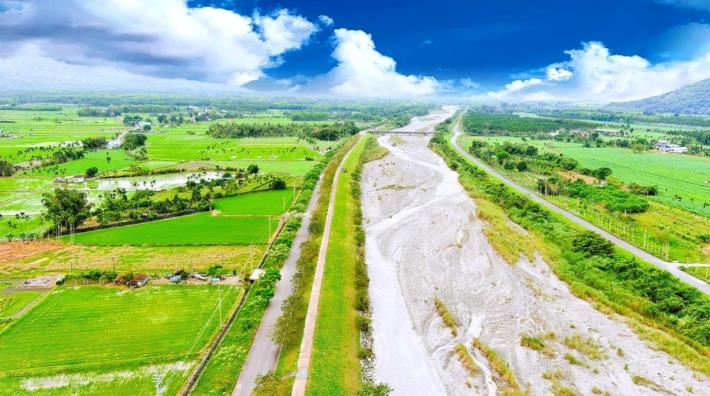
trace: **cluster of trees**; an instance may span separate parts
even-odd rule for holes
[[[99,169],[97,167],[93,166],[88,168],[87,169],[85,172],[86,177],[91,178],[95,177],[98,173]]]
[[[506,134],[522,134],[529,135],[539,133],[547,133],[562,130],[568,130],[585,128],[592,129],[596,126],[591,123],[582,121],[558,119],[523,117],[514,114],[494,113],[467,112],[463,118],[463,124],[464,130],[470,134],[475,135]]]
[[[95,150],[100,149],[105,147],[107,143],[107,141],[105,137],[93,137],[91,138],[87,138],[82,140],[82,144],[85,150]]]
[[[140,133],[129,133],[124,136],[123,144],[120,146],[127,151],[134,150],[140,147],[144,146],[147,139],[147,135]]]
[[[587,184],[580,180],[577,180],[573,182],[567,181],[556,175],[545,179],[538,179],[536,188],[539,193],[546,195],[563,195],[600,204],[609,210],[614,212],[625,213],[638,213],[645,212],[650,206],[648,201],[635,193],[626,192],[615,185],[611,184],[603,186],[595,186]]]
[[[610,211],[622,213],[638,213],[645,212],[649,207],[649,202],[637,195],[623,191],[613,185],[608,185],[601,187],[589,185],[578,179],[576,182],[569,183],[565,183],[561,193],[568,196],[601,204]]]
[[[177,115],[173,114],[173,115],[159,114],[157,117],[157,121],[161,124],[163,125],[167,124],[180,125],[184,123],[184,119],[182,115]]]
[[[351,120],[350,122],[327,124],[248,124],[231,122],[227,123],[219,123],[211,125],[207,133],[211,136],[217,138],[235,138],[258,137],[289,136],[296,136],[306,139],[313,139],[334,141],[358,133],[359,129]]]
[[[183,197],[179,194],[174,194],[172,198],[166,198],[162,200],[154,199],[155,192],[151,190],[137,190],[130,197],[125,189],[118,188],[113,191],[105,193],[103,198],[97,206],[93,213],[101,224],[106,224],[126,220],[151,219],[163,214],[174,213],[189,210],[207,210],[211,205],[210,199],[200,193],[199,188],[195,187],[189,197]]]
[[[113,107],[103,108],[85,107],[77,111],[78,116],[85,117],[111,117],[120,116],[122,113],[121,109]]]
[[[330,113],[314,111],[297,111],[295,112],[290,112],[286,115],[293,121],[326,121],[332,119],[332,114]]]
[[[648,186],[644,186],[636,183],[632,183],[627,186],[628,190],[633,193],[638,195],[653,196],[658,195],[658,187],[654,185]]]
[[[123,124],[126,126],[131,126],[139,122],[144,121],[143,117],[139,115],[133,115],[127,114],[123,116]]]
[[[565,170],[575,170],[578,166],[577,161],[572,158],[547,152],[540,153],[536,146],[520,143],[515,143],[505,142],[501,144],[497,143],[491,144],[475,139],[469,149],[471,153],[487,162],[492,163],[496,162],[508,170],[517,169],[521,171],[533,170],[542,174],[551,174],[555,171],[560,169]]]
[[[707,117],[678,114],[666,114],[658,113],[652,110],[641,112],[624,112],[616,110],[594,109],[596,110],[542,110],[536,109],[535,111],[542,115],[555,118],[574,119],[602,121],[609,122],[615,122],[628,124],[633,123],[654,123],[672,125],[702,126],[706,127],[710,126],[710,121]]]
[[[17,104],[13,103],[0,106],[0,110],[14,110],[37,111],[45,111],[50,112],[62,111],[63,107],[58,105],[42,104],[29,103]]]
[[[107,270],[92,269],[75,274],[71,274],[66,277],[65,281],[73,279],[79,279],[97,282],[114,282],[118,278],[118,274],[111,270]]]
[[[85,192],[63,188],[65,189],[56,188],[53,193],[43,193],[42,203],[46,211],[45,216],[52,221],[56,228],[58,233],[68,232],[74,230],[91,216],[91,205],[88,201],[87,196]]]
[[[106,107],[85,107],[78,110],[78,115],[85,117],[112,117],[119,116],[133,112],[134,113],[160,113],[171,112],[177,109],[176,107],[153,104],[141,104],[127,105],[129,104],[117,106],[115,105],[109,105]]]
[[[578,169],[580,173],[587,176],[592,176],[600,180],[606,180],[613,172],[611,168],[605,167],[601,167],[596,169],[582,168]]]
[[[52,157],[51,164],[57,164],[64,163],[73,160],[80,159],[84,157],[84,151],[75,149],[68,147],[62,147],[56,151],[52,152]]]
[[[603,204],[608,209],[615,212],[637,213],[646,211],[650,203],[637,195],[654,195],[658,190],[653,186],[644,186],[636,185],[629,188],[630,192],[625,191],[616,185],[595,186],[587,184],[583,180],[569,181],[559,176],[557,172],[577,170],[581,174],[594,177],[603,182],[613,173],[609,167],[601,167],[596,169],[578,168],[577,161],[564,155],[547,152],[540,153],[537,147],[521,143],[515,143],[505,142],[501,144],[496,143],[490,144],[476,139],[469,149],[471,153],[487,162],[502,165],[505,170],[516,170],[520,172],[531,171],[539,174],[552,176],[545,179],[539,179],[537,183],[537,190],[541,193],[547,195],[564,195]]]
[[[0,159],[0,177],[8,177],[13,175],[15,171],[14,165],[8,161],[3,159]]]

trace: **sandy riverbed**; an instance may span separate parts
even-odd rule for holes
[[[497,386],[487,361],[470,346],[472,338],[477,337],[500,354],[511,366],[523,388],[529,387],[533,395],[549,394],[553,381],[543,379],[543,373],[558,370],[562,373],[557,383],[590,395],[594,387],[614,395],[681,394],[710,394],[710,383],[707,378],[684,367],[669,355],[649,348],[620,320],[608,317],[574,296],[541,259],[535,257],[532,263],[523,258],[515,265],[508,265],[489,245],[482,231],[484,223],[475,216],[475,203],[467,196],[458,182],[456,173],[450,171],[443,161],[427,148],[427,137],[384,137],[378,141],[391,152],[382,159],[365,165],[362,181],[364,219],[366,231],[366,255],[371,280],[370,295],[372,299],[376,380],[392,385],[395,395],[476,394],[496,394]],[[562,339],[577,336],[590,339],[604,350],[605,358],[593,359],[565,346]],[[554,357],[520,346],[521,333],[536,335],[554,332],[556,337],[546,342]],[[453,337],[435,311],[433,299],[439,297],[458,320],[458,337]],[[465,344],[479,366],[478,374],[470,375],[453,356],[453,349],[459,343]],[[445,117],[437,116],[414,120],[405,130],[417,130],[431,126]],[[569,353],[581,360],[581,365],[573,365],[563,358]],[[642,377],[652,383],[635,384],[634,376]]]

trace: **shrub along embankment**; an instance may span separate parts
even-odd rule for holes
[[[354,144],[349,140],[340,147],[330,150],[304,177],[301,194],[291,208],[283,229],[276,238],[263,263],[265,274],[251,285],[243,305],[234,322],[205,368],[194,388],[193,394],[207,394],[222,395],[231,394],[234,385],[248,354],[251,343],[269,301],[274,294],[275,286],[280,277],[280,269],[288,256],[294,237],[301,224],[301,218],[307,207],[322,171],[324,175],[324,186],[329,185],[328,176],[332,182],[333,175],[345,152]],[[322,193],[318,198],[322,201]],[[310,230],[315,222],[315,216]]]
[[[706,374],[710,374],[710,298],[691,286],[687,285],[670,274],[615,248],[595,234],[590,234],[524,196],[515,192],[461,156],[449,142],[450,135],[441,133],[433,138],[430,145],[434,151],[444,158],[448,165],[459,173],[461,184],[474,199],[486,203],[481,207],[496,206],[502,208],[513,221],[527,229],[530,241],[519,248],[507,245],[506,249],[518,250],[517,254],[530,254],[530,242],[540,252],[558,276],[567,283],[574,294],[595,304],[598,309],[607,312],[613,311],[626,317],[631,327],[642,337],[660,349],[676,357],[685,364]],[[506,221],[489,223],[494,227],[507,227]]]

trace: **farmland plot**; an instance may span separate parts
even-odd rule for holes
[[[10,394],[38,393],[45,394],[121,394],[125,392],[141,394],[175,393],[200,351],[217,330],[221,318],[225,317],[241,293],[241,289],[229,286],[150,286],[133,291],[96,287],[62,288],[55,291],[31,311],[0,333],[0,386]]]
[[[294,193],[290,190],[276,190],[247,194],[215,200],[215,211],[210,213],[206,212],[168,219],[76,234],[62,237],[63,240],[86,245],[135,245],[139,246],[160,245],[225,245],[266,244],[278,226],[280,216],[290,205]]]
[[[266,243],[278,224],[278,219],[274,219],[270,224],[268,217],[238,217],[216,216],[206,212],[181,217],[82,233],[71,236],[62,237],[63,240],[88,245],[135,245],[139,246],[158,245],[219,245],[261,243]]]

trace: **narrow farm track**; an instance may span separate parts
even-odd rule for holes
[[[312,214],[317,203],[322,180],[320,178],[313,191],[311,199],[305,213],[300,227],[293,241],[290,253],[281,270],[281,278],[277,284],[275,292],[265,312],[261,323],[256,333],[247,358],[237,380],[235,387],[232,393],[233,396],[249,396],[254,389],[257,376],[265,374],[274,368],[278,360],[279,346],[273,342],[269,334],[282,312],[281,307],[283,303],[292,292],[291,279],[297,271],[296,264],[301,252],[301,246],[308,237]]]
[[[550,210],[562,216],[580,226],[597,234],[640,259],[669,272],[681,280],[707,294],[710,294],[710,285],[680,270],[678,265],[661,259],[639,248],[592,224],[570,212],[546,200],[530,190],[518,184],[501,174],[466,151],[459,145],[458,140],[462,133],[459,121],[453,127],[453,135],[451,139],[452,144],[456,150],[469,160],[473,162],[479,167],[505,184],[522,194],[526,196]]]
[[[303,336],[299,352],[294,383],[292,390],[292,396],[301,396],[305,395],[311,358],[313,347],[313,341],[315,333],[315,328],[325,267],[325,264],[333,219],[338,183],[340,177],[343,164],[347,161],[353,150],[358,145],[354,144],[343,158],[334,176],[330,193],[327,213],[313,281],[306,316]]]

